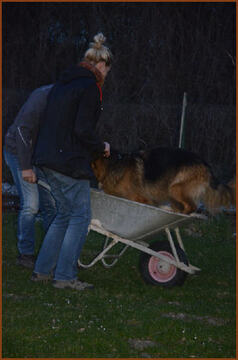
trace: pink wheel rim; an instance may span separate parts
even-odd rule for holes
[[[174,278],[175,274],[176,276],[177,268],[173,265],[172,265],[165,261],[160,259],[153,256],[152,256],[149,261],[148,266],[149,273],[150,275],[155,281],[163,283],[167,282]],[[164,251],[159,251],[158,253],[172,260],[174,260],[174,258],[172,254],[168,252]]]

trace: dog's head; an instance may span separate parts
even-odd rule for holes
[[[107,159],[102,153],[100,154],[94,154],[94,155],[91,162],[91,166],[95,176],[99,183],[103,186],[104,180],[105,182],[106,177],[110,176],[114,179],[126,168],[132,164],[135,160],[135,158],[139,156],[137,155],[136,157],[134,153],[122,153],[115,149],[111,149],[111,153],[109,157]]]

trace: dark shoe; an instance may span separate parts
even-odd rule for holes
[[[23,266],[27,268],[32,268],[30,269],[34,268],[35,262],[35,256],[33,255],[26,255],[20,254],[22,255],[19,255],[17,259],[16,264],[19,265]]]
[[[42,274],[33,272],[31,279],[31,280],[35,282],[41,281],[45,282],[44,281],[46,282],[50,280],[52,280],[53,277],[52,274]]]
[[[78,281],[80,280],[75,279],[75,280],[64,281],[58,280],[54,280],[53,282],[53,286],[60,289],[69,288],[77,290],[93,289],[95,287],[91,284],[87,284],[89,283]]]

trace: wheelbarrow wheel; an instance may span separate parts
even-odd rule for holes
[[[182,285],[186,279],[187,273],[179,269],[175,266],[170,264],[167,262],[156,257],[145,253],[141,253],[139,264],[139,268],[142,276],[145,282],[149,284],[161,286],[166,287],[172,287],[178,285]],[[158,241],[153,243],[149,248],[160,253],[164,256],[172,260],[176,260],[172,252],[170,245],[168,241]],[[181,261],[188,265],[188,261],[185,252],[175,243],[176,250],[180,261]]]

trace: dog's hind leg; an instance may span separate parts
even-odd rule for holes
[[[169,197],[171,204],[172,209],[177,212],[180,212],[185,214],[189,214],[196,211],[197,207],[193,200],[190,198],[186,192],[186,185],[183,183],[176,183],[169,188]]]

